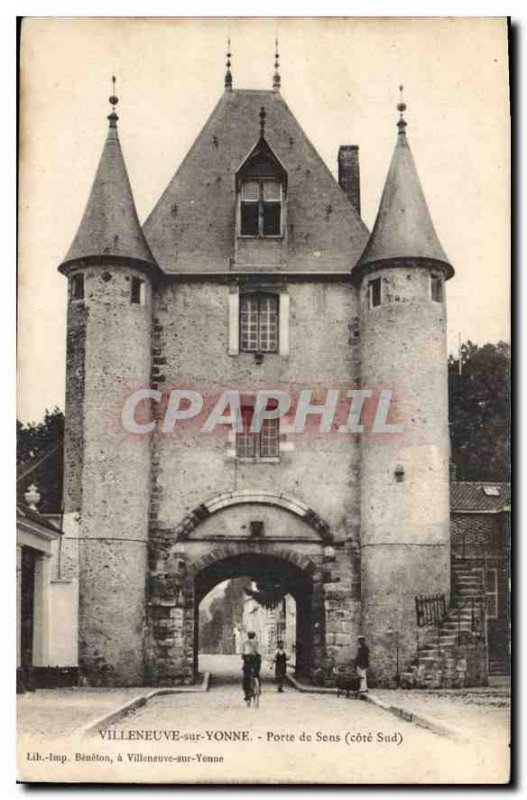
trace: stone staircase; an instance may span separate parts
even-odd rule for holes
[[[409,670],[402,674],[401,685],[423,688],[449,688],[486,683],[486,652],[484,644],[485,619],[484,617],[482,571],[472,567],[468,561],[453,560],[451,576],[452,580],[451,601],[446,617],[437,628],[428,628],[419,645],[417,656]]]

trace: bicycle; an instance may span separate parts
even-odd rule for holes
[[[259,700],[261,692],[261,687],[259,678],[255,674],[251,678],[251,692],[250,699],[248,705],[250,706],[252,702],[254,708],[259,708]]]
[[[254,668],[251,668],[248,676],[245,693],[245,700],[247,707],[253,706],[255,708],[259,708],[259,700],[261,692],[261,686],[259,677]]]

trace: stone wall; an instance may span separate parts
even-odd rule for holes
[[[65,397],[65,430],[64,453],[64,486],[63,501],[65,514],[80,511],[82,499],[82,476],[84,449],[84,410],[85,364],[87,309],[84,302],[69,300],[67,315],[66,370]],[[67,290],[71,296],[71,284]]]
[[[361,487],[362,530],[361,542],[363,622],[364,632],[371,645],[372,670],[381,682],[387,681],[393,670],[394,654],[393,637],[399,635],[400,659],[403,664],[416,653],[415,595],[442,592],[449,600],[449,517],[446,316],[445,304],[431,301],[430,276],[433,269],[402,260],[395,268],[376,269],[363,280],[361,288],[361,378],[363,387],[393,390],[393,410],[391,422],[403,424],[402,433],[363,435],[362,440]],[[379,277],[382,282],[382,304],[370,309],[368,302],[368,281]]]
[[[150,456],[148,437],[126,433],[121,424],[121,413],[124,401],[130,392],[150,382],[151,293],[147,281],[145,304],[130,303],[130,283],[132,276],[143,278],[140,270],[110,263],[83,268],[85,280],[84,301],[70,301],[70,351],[67,382],[70,401],[67,408],[66,449],[66,481],[70,505],[79,501],[79,463],[82,468],[82,503],[78,520],[79,552],[79,663],[83,679],[90,684],[141,685],[143,677],[143,641]]]
[[[317,661],[327,652],[351,654],[359,624],[360,607],[358,442],[350,435],[308,433],[298,436],[287,423],[281,427],[280,460],[275,463],[244,463],[235,457],[234,437],[228,429],[214,434],[201,434],[197,425],[190,423],[170,434],[157,433],[153,439],[150,533],[153,554],[151,591],[154,596],[165,580],[179,582],[177,569],[160,578],[157,542],[163,541],[165,547],[176,545],[179,523],[206,501],[222,493],[247,490],[285,494],[305,503],[327,523],[335,546],[323,595],[313,598],[325,609],[324,640],[315,646]],[[323,398],[328,388],[347,389],[356,384],[358,368],[356,297],[348,282],[287,281],[282,276],[280,286],[290,297],[289,331],[290,355],[266,354],[259,365],[252,354],[229,355],[229,291],[234,281],[206,280],[167,283],[155,299],[153,356],[158,365],[152,377],[157,388],[167,392],[173,388],[192,388],[204,393],[210,405],[226,387],[248,392],[263,388],[293,389],[304,388],[323,389]],[[194,610],[185,609],[183,596],[171,605],[155,601],[150,617],[148,647],[151,664],[149,680],[155,682],[168,672],[184,680],[190,679],[189,661],[194,633]],[[264,522],[266,536],[290,541],[295,553],[312,540],[319,560],[325,557],[319,535],[305,523],[261,505],[254,509],[253,518]],[[212,549],[212,539],[247,537],[248,514],[237,507],[203,522],[203,548]],[[188,542],[182,559],[188,567],[197,544]],[[175,627],[181,632],[174,636],[161,636],[162,632]],[[158,653],[166,660],[166,668],[156,667]],[[185,640],[186,658],[181,659],[181,635]]]
[[[155,357],[164,361],[155,375],[157,386],[166,391],[174,387],[196,388],[213,401],[226,387],[249,391],[261,388],[320,388],[349,387],[357,380],[358,352],[354,336],[354,297],[348,283],[293,282],[288,285],[290,297],[290,355],[265,354],[262,365],[257,365],[253,354],[247,352],[233,357],[228,354],[228,305],[229,285],[222,282],[202,281],[190,283],[170,283],[156,300],[154,331],[156,336]],[[179,426],[173,434],[158,435],[153,447],[156,523],[162,526],[175,526],[189,511],[216,494],[234,489],[267,489],[287,492],[304,500],[330,523],[333,534],[338,538],[358,537],[358,446],[350,435],[297,435],[283,425],[280,463],[245,464],[235,459],[233,438],[228,431],[201,435],[194,424],[188,424],[181,434]]]
[[[322,547],[316,543],[246,542],[212,542],[205,540],[191,540],[174,544],[170,537],[159,537],[150,544],[149,615],[146,682],[155,685],[160,682],[167,684],[191,683],[194,678],[197,652],[195,645],[198,606],[202,596],[212,588],[215,578],[206,575],[207,569],[213,566],[218,582],[243,575],[245,569],[267,570],[272,562],[279,568],[275,574],[293,574],[291,589],[293,596],[301,586],[301,593],[296,596],[300,640],[309,640],[312,667],[320,663],[325,655],[327,630],[325,599],[327,586],[334,578],[327,566]],[[331,623],[331,633],[336,627]]]

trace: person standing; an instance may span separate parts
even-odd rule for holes
[[[356,661],[355,660],[357,674],[360,679],[360,683],[359,692],[368,692],[367,679],[367,671],[369,667],[369,649],[366,644],[365,637],[361,635],[357,638],[358,646]]]
[[[272,661],[275,668],[275,677],[277,685],[277,691],[281,693],[283,690],[283,686],[285,681],[287,666],[287,662],[289,658],[284,648],[284,642],[281,640],[277,640],[277,650]]]
[[[249,705],[251,699],[252,687],[252,678],[255,677],[260,681],[261,656],[258,650],[258,646],[255,633],[251,630],[247,635],[247,639],[243,642],[242,649],[242,668],[243,674],[242,685],[245,702]]]

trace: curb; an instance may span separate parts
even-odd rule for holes
[[[206,671],[201,685],[196,686],[165,688],[155,689],[145,694],[139,695],[114,709],[92,720],[76,729],[72,734],[78,736],[85,736],[90,735],[118,720],[135,710],[145,705],[155,697],[183,693],[199,693],[208,691],[210,682],[210,673]]]
[[[413,723],[438,735],[459,741],[466,740],[467,737],[458,729],[447,725],[425,715],[409,711],[403,708],[385,703],[373,695],[369,693],[362,698],[366,701],[390,713],[403,720]]]
[[[447,725],[427,716],[413,712],[407,710],[398,706],[390,705],[382,701],[373,694],[371,692],[360,694],[359,699],[369,703],[399,718],[431,731],[437,735],[460,741],[466,740],[466,737],[460,730]],[[333,688],[313,687],[302,684],[300,684],[293,676],[287,675],[287,679],[299,692],[306,693],[333,695],[337,695],[337,689]]]
[[[328,695],[332,694],[337,696],[337,689],[332,687],[321,687],[302,684],[298,682],[296,678],[291,675],[287,674],[286,679],[293,687],[301,693],[323,694]]]

